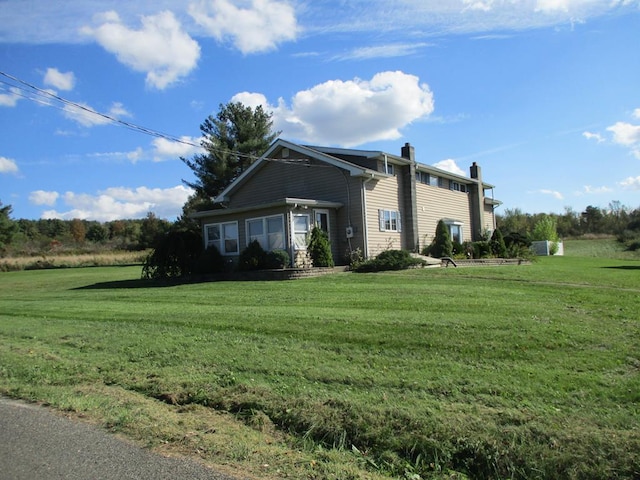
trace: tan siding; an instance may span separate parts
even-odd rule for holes
[[[483,231],[493,231],[495,227],[495,215],[493,207],[490,205],[485,205],[484,214],[484,222]]]
[[[420,249],[431,243],[434,237],[437,224],[440,219],[450,219],[459,221],[463,223],[463,239],[466,241],[471,241],[472,230],[469,197],[467,193],[452,191],[445,188],[435,187],[422,184],[417,184],[417,206],[418,224],[420,243]]]
[[[404,213],[401,208],[402,202],[401,203],[402,194],[400,184],[398,177],[394,176],[393,177],[371,181],[366,184],[366,211],[368,234],[368,256],[372,257],[385,250],[390,248],[397,249],[406,248],[402,238],[402,233],[396,232],[380,231],[379,220],[379,210],[392,210],[399,211],[401,215],[401,219],[404,219]]]

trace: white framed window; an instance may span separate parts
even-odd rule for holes
[[[214,245],[222,255],[237,255],[239,252],[238,229],[238,222],[225,222],[227,223],[210,224],[204,225],[205,237],[205,243],[207,247]]]
[[[314,210],[314,225],[323,230],[328,236],[330,232],[329,227],[329,210]]]
[[[379,223],[380,231],[401,232],[401,221],[400,212],[392,210],[384,210],[380,209],[379,212]]]
[[[247,245],[256,239],[265,251],[269,251],[285,248],[284,239],[284,216],[280,214],[272,216],[255,218],[246,220],[246,229]]]
[[[394,165],[389,163],[385,163],[384,166],[384,172],[390,175],[395,175],[395,170]]]
[[[294,248],[297,250],[305,250],[307,247],[307,242],[308,236],[310,232],[310,216],[307,214],[293,214],[293,238]]]
[[[463,226],[462,222],[457,222],[453,221],[451,222],[446,222],[450,232],[452,241],[462,244],[463,242]]]
[[[436,176],[432,175],[429,175],[428,178],[428,183],[431,187],[432,186],[438,187],[440,184],[440,178]]]

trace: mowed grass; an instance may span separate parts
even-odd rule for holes
[[[640,463],[640,261],[565,256],[545,258],[527,266],[432,269],[373,274],[343,274],[286,282],[231,282],[160,285],[140,280],[140,267],[113,267],[0,273],[0,393],[45,403],[83,416],[162,451],[195,455],[207,463],[254,478],[374,479],[379,478],[639,478]]]

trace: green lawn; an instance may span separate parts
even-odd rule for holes
[[[526,266],[432,269],[373,274],[343,274],[286,282],[223,282],[160,286],[139,279],[140,267],[106,267],[0,273],[0,393],[45,403],[85,417],[163,451],[197,455],[206,462],[258,478],[372,479],[377,478],[639,478],[640,468],[640,261],[571,256],[569,241],[566,256],[545,258]]]

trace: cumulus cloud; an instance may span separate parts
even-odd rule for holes
[[[67,192],[60,197],[69,209],[65,211],[51,210],[43,212],[41,218],[55,218],[68,220],[76,218],[106,222],[121,219],[143,218],[149,212],[154,212],[159,218],[175,218],[180,214],[182,207],[193,191],[185,186],[180,185],[175,187],[165,189],[157,188],[139,187],[134,189],[122,187],[112,187],[94,194]]]
[[[201,139],[194,138],[189,136],[180,136],[180,142],[170,140],[163,138],[157,138],[152,141],[154,149],[153,159],[157,162],[167,160],[173,160],[182,157],[189,157],[200,153],[204,153],[205,150],[200,146]]]
[[[626,179],[620,182],[620,184],[623,188],[633,190],[640,190],[640,176],[636,176],[638,177],[629,177]]]
[[[5,157],[0,156],[0,174],[9,173],[17,173],[19,169],[15,160]]]
[[[38,190],[30,193],[29,200],[32,204],[36,205],[40,205],[53,206],[56,202],[59,197],[59,193],[55,191],[50,191]]]
[[[97,20],[103,23],[97,27],[83,27],[82,32],[93,37],[103,48],[116,56],[120,62],[137,71],[146,73],[146,85],[161,90],[175,83],[187,75],[195,68],[200,57],[200,45],[182,30],[182,26],[171,11],[164,11],[154,15],[141,17],[142,27],[138,30],[134,30],[124,25],[118,14],[112,11],[101,15]]]
[[[65,73],[61,72],[56,68],[48,68],[46,72],[43,80],[45,85],[50,86],[59,90],[68,91],[73,90],[76,81],[75,76],[73,72],[67,72]]]
[[[627,146],[640,142],[640,125],[635,125],[624,122],[616,122],[615,124],[607,128],[607,131],[613,132],[613,141],[616,143]]]
[[[434,111],[433,95],[428,85],[420,82],[418,77],[398,71],[388,71],[375,74],[371,80],[354,79],[346,81],[340,80],[331,80],[295,94],[289,107],[283,99],[279,99],[277,106],[269,105],[265,96],[258,93],[243,92],[233,96],[232,101],[239,101],[252,106],[262,105],[268,111],[273,112],[274,129],[283,131],[283,136],[313,143],[345,146],[350,147],[372,141],[398,139],[401,135],[400,129],[417,120],[425,118]]]
[[[231,40],[235,47],[245,54],[262,52],[275,49],[281,42],[294,40],[297,36],[298,28],[294,9],[289,3],[277,0],[251,0],[249,8],[243,8],[236,5],[243,2],[234,2],[227,0],[214,0],[192,3],[189,7],[189,13],[198,24],[219,41]]]
[[[436,163],[433,166],[442,170],[459,175],[464,176],[466,175],[463,169],[458,166],[455,160],[451,159],[447,159]]]
[[[22,98],[19,94],[19,90],[15,87],[9,88],[9,93],[0,93],[0,106],[11,107],[16,106],[17,102]]]
[[[131,116],[120,102],[114,102],[106,113],[102,114],[85,103],[70,104],[66,104],[63,109],[63,115],[67,118],[76,122],[85,127],[91,127],[113,123],[113,119],[117,119],[123,117]]]

